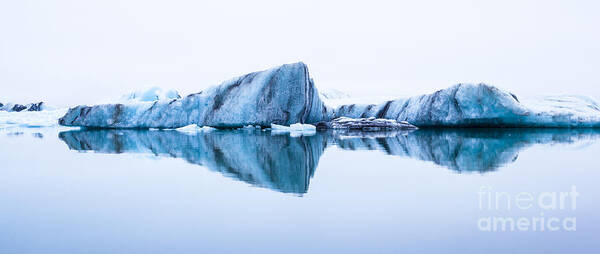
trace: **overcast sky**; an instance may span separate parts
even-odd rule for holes
[[[483,82],[495,85],[521,95],[536,94],[585,94],[600,98],[600,1],[464,1],[362,1],[354,3],[347,1],[182,1],[114,0],[92,1],[2,1],[0,8],[0,101],[27,102],[34,100],[43,100],[56,105],[89,103],[155,85],[177,89],[185,94],[198,91],[238,75],[290,62],[305,61],[318,87],[330,87],[360,95],[427,93],[463,82]]]

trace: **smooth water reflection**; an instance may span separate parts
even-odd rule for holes
[[[312,176],[326,144],[325,136],[319,135],[296,138],[285,135],[272,135],[259,131],[246,132],[232,131],[220,131],[191,135],[175,131],[98,130],[89,131],[71,131],[59,133],[59,137],[68,145],[70,149],[82,151],[94,151],[102,153],[151,153],[158,156],[164,156],[184,159],[190,163],[204,166],[211,170],[220,172],[227,176],[247,182],[256,186],[264,187],[287,193],[307,193],[309,181]]]
[[[307,192],[320,158],[328,147],[334,146],[346,150],[380,150],[390,155],[406,157],[431,162],[458,172],[475,172],[484,173],[496,170],[517,160],[520,151],[535,144],[551,145],[556,144],[568,144],[580,141],[595,140],[600,137],[600,130],[586,129],[425,129],[412,132],[353,133],[319,132],[314,135],[295,137],[285,134],[276,135],[266,131],[217,131],[192,135],[175,131],[103,130],[86,130],[61,132],[59,136],[72,150],[105,153],[145,153],[183,159],[190,163],[204,166],[209,169],[256,186],[268,188],[280,192],[302,194]]]

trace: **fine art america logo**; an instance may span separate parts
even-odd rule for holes
[[[482,214],[494,214],[503,216],[483,216],[478,219],[477,224],[479,230],[484,231],[496,232],[527,231],[535,232],[554,231],[576,231],[576,217],[572,216],[576,208],[576,202],[579,195],[575,186],[571,187],[570,191],[560,192],[541,192],[537,193],[527,192],[522,192],[515,194],[495,191],[489,186],[482,186],[477,193],[479,204],[479,208]],[[513,216],[521,213],[528,214],[527,216]],[[557,214],[561,214],[561,216],[554,216]]]

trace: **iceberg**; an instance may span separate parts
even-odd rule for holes
[[[289,126],[278,125],[276,124],[271,124],[271,133],[276,134],[288,133],[293,137],[306,136],[310,136],[315,134],[316,132],[316,128],[314,125],[308,124],[304,124],[296,123],[298,124],[293,124]]]
[[[373,132],[397,130],[408,130],[417,129],[417,127],[407,122],[403,121],[399,122],[395,120],[382,118],[376,119],[375,117],[365,118],[356,118],[340,117],[328,122],[321,122],[317,124],[317,128],[321,129],[325,129],[361,131]]]
[[[207,132],[217,130],[214,128],[206,126],[202,126],[202,127],[195,124],[191,124],[191,125],[186,126],[175,129],[177,131],[185,133],[193,134],[203,132]]]
[[[391,100],[378,104],[351,104],[339,106],[335,110],[335,117],[367,118],[372,117],[390,119],[408,122],[419,127],[600,127],[600,108],[597,102],[590,98],[582,96],[563,96],[545,97],[520,101],[516,95],[486,84],[459,84],[449,88],[440,90],[435,93],[402,99]]]
[[[5,103],[7,104],[0,103],[0,111],[14,112],[31,111],[41,111],[45,109],[46,109],[44,103],[45,102],[39,102],[37,103],[31,103],[23,105],[21,104]]]
[[[290,131],[288,132],[298,131],[302,132],[303,131],[316,131],[316,127],[314,125],[308,124],[293,124],[289,126],[278,125],[276,124],[271,124],[271,128],[272,130],[283,131]]]
[[[328,122],[339,117],[388,119],[411,124],[420,127],[564,127],[568,128],[583,127],[600,127],[600,105],[593,99],[581,96],[559,96],[520,100],[514,94],[486,84],[460,84],[429,94],[406,98],[394,99],[379,103],[353,103],[332,105],[324,103],[332,100],[321,97],[309,75],[307,66],[301,62],[247,74],[230,80],[201,92],[189,95],[183,98],[174,98],[166,100],[154,100],[160,97],[153,92],[135,97],[142,99],[123,103],[88,106],[78,106],[70,109],[59,121],[60,125],[99,128],[180,128],[191,124],[221,128],[239,128],[250,125],[267,128],[272,124],[289,126],[293,124],[316,124],[320,122]],[[322,96],[334,98],[345,97],[340,95],[327,93]]]
[[[222,128],[238,128],[249,125],[268,127],[272,123],[280,125],[289,125],[297,123],[316,123],[333,115],[333,111],[324,106],[304,63],[300,62],[248,74],[230,80],[201,92],[189,95],[183,98],[165,101],[121,103],[90,106],[78,106],[70,109],[59,121],[60,125],[100,128],[178,128],[193,124]]]

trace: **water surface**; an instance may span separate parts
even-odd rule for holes
[[[596,184],[599,174],[596,158],[600,151],[600,130],[536,129],[428,129],[411,132],[364,133],[337,133],[327,132],[304,136],[243,130],[188,134],[175,131],[95,130],[59,131],[55,129],[22,129],[0,132],[0,156],[1,160],[0,201],[3,205],[0,215],[0,252],[5,253],[177,253],[203,252],[220,253],[255,252],[267,253],[346,252],[350,253],[416,251],[427,253],[449,252],[486,253],[526,252],[541,253],[588,252],[600,246],[595,240],[600,226],[597,214],[600,191]],[[483,186],[513,194],[569,191],[575,185],[579,194],[576,210],[507,209],[481,210],[478,193]],[[546,217],[577,217],[577,231],[482,232],[477,225],[479,218],[491,216],[530,217],[542,214]]]

